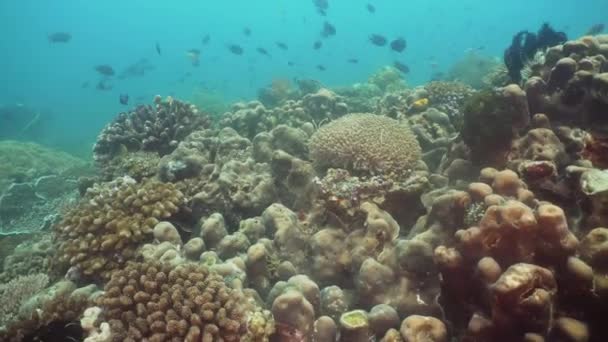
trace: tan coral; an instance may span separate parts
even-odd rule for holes
[[[273,322],[268,313],[263,311],[249,298],[244,296],[240,291],[229,288],[223,281],[222,277],[202,266],[191,264],[184,264],[173,268],[168,265],[155,262],[129,263],[126,268],[115,273],[105,287],[105,293],[97,299],[97,303],[103,310],[99,323],[107,322],[110,326],[114,341],[138,341],[146,338],[152,341],[170,341],[178,339],[183,341],[212,340],[235,341],[266,341],[273,331]]]
[[[123,178],[115,181],[95,186],[79,204],[68,212],[60,223],[55,226],[55,239],[58,244],[57,256],[60,265],[75,267],[78,272],[87,277],[96,276],[108,277],[110,272],[134,257],[137,248],[152,239],[154,226],[161,220],[168,219],[178,212],[184,204],[184,196],[171,184],[151,181],[139,184],[128,178]]]
[[[387,117],[370,114],[350,114],[323,126],[310,138],[310,156],[318,168],[338,167],[357,171],[365,173],[406,174],[412,171],[416,166],[421,157],[421,149],[415,137],[407,126]]]

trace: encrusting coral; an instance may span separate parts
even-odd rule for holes
[[[263,311],[253,299],[246,297],[241,291],[229,288],[218,274],[209,271],[206,267],[193,264],[183,264],[174,268],[169,265],[153,261],[141,263],[130,263],[123,269],[114,273],[105,287],[105,292],[95,301],[102,310],[98,321],[99,326],[105,322],[109,324],[112,341],[139,341],[143,340],[158,341],[267,341],[274,330],[274,323],[268,312]]]
[[[76,272],[86,277],[100,276],[104,278],[109,277],[110,272],[116,269],[135,256],[135,250],[144,243],[152,239],[153,228],[162,220],[168,220],[184,206],[184,195],[171,184],[149,181],[145,183],[136,183],[132,178],[124,177],[108,183],[99,184],[88,190],[87,194],[76,207],[67,212],[62,220],[54,228],[57,245],[57,256],[60,266],[71,267],[71,271]]]

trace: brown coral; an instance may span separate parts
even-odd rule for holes
[[[170,97],[163,101],[160,96],[155,96],[154,106],[140,106],[130,112],[123,112],[111,123],[106,126],[100,134],[94,147],[94,156],[96,161],[102,164],[110,160],[124,151],[135,152],[140,150],[157,152],[161,156],[169,153],[175,149],[178,143],[192,131],[203,128],[208,127],[210,123],[208,116],[200,114],[197,108],[190,104],[176,100]]]
[[[121,178],[111,182],[97,185],[88,191],[87,196],[74,208],[68,212],[60,223],[55,226],[55,238],[58,244],[58,259],[60,264],[75,267],[75,271],[81,272],[85,276],[100,275],[107,278],[110,272],[134,256],[136,248],[151,240],[154,226],[162,219],[166,220],[178,212],[184,203],[184,195],[172,185],[151,181],[144,183],[137,183],[131,178]]]
[[[222,277],[202,266],[191,264],[180,265],[173,269],[168,265],[155,262],[147,263],[129,263],[125,269],[115,273],[105,287],[105,293],[97,299],[97,303],[103,310],[101,319],[109,324],[113,341],[139,341],[143,340],[156,341],[263,341],[273,332],[273,323],[266,313],[239,291],[229,288],[224,282]]]
[[[421,157],[421,149],[415,137],[407,126],[391,118],[369,114],[350,114],[321,127],[310,139],[310,154],[311,158],[319,168],[327,168],[332,167],[348,169],[370,174],[384,173],[407,174],[415,167]]]

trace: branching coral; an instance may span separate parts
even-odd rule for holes
[[[370,114],[350,114],[321,127],[310,139],[310,155],[317,167],[324,169],[331,167],[343,168],[368,174],[407,174],[415,168],[421,157],[421,149],[415,137],[407,126],[387,117]]]
[[[200,113],[196,107],[187,103],[181,102],[170,97],[163,101],[159,95],[154,100],[154,106],[139,106],[134,111],[121,113],[114,121],[106,126],[100,134],[94,147],[94,156],[96,161],[101,164],[105,163],[123,152],[150,151],[156,152],[161,156],[169,153],[176,148],[178,143],[192,131],[203,128],[208,127],[210,123],[209,117]]]
[[[184,203],[184,197],[172,184],[153,181],[140,184],[129,178],[120,178],[114,181],[97,185],[88,191],[84,199],[74,208],[70,210],[55,228],[55,236],[58,246],[58,260],[60,264],[70,266],[86,277],[99,276],[108,277],[109,273],[134,256],[136,248],[151,239],[154,226],[161,220],[166,220],[178,212]]]
[[[193,264],[184,264],[173,268],[168,265],[155,262],[129,263],[126,268],[115,273],[105,287],[105,293],[96,300],[102,311],[100,321],[109,323],[113,341],[171,341],[175,340],[186,341],[267,341],[274,328],[272,318],[251,299],[244,296],[240,291],[229,288],[218,274],[211,272],[206,267]]]
[[[47,286],[49,279],[47,275],[40,273],[31,275],[18,277],[5,284],[0,284],[0,303],[3,303],[0,307],[0,330],[3,330],[8,325],[17,319],[21,305],[31,297]]]

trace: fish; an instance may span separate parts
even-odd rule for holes
[[[161,50],[160,46],[158,42],[156,42],[155,47],[156,51],[158,55],[161,55]]]
[[[120,104],[124,105],[128,105],[129,97],[129,95],[127,94],[120,94],[119,96],[119,100]]]
[[[49,34],[47,37],[50,43],[65,43],[69,42],[72,38],[71,34],[67,32],[54,32],[56,33]]]
[[[355,64],[356,64],[360,61],[358,59],[354,58],[350,58],[349,60],[348,58],[348,63]]]
[[[401,37],[399,37],[391,42],[390,44],[390,48],[395,51],[400,53],[404,51],[407,46],[407,43],[405,39]]]
[[[288,61],[287,63],[288,67],[289,65],[290,67],[295,65],[294,62],[290,61]]]
[[[386,45],[387,41],[387,39],[383,36],[379,34],[373,34],[369,36],[369,41],[374,45],[379,46],[381,47]]]
[[[401,73],[406,74],[410,72],[410,68],[405,64],[402,63],[398,61],[394,61],[393,66],[401,72]]]
[[[242,31],[245,36],[250,36],[251,34],[251,29],[248,27],[243,28],[243,31]]]
[[[314,42],[313,47],[314,50],[319,50],[322,46],[322,42],[318,40]]]
[[[242,47],[238,45],[234,44],[230,44],[229,46],[228,44],[228,48],[230,52],[236,55],[242,55],[244,51]]]
[[[107,76],[109,77],[114,75],[115,73],[114,69],[109,65],[105,64],[101,64],[103,65],[97,65],[94,69],[99,73],[102,75]]]
[[[89,87],[89,81],[86,81],[81,84],[81,88],[85,89]]]
[[[597,23],[599,24],[595,24],[590,27],[585,34],[586,35],[595,35],[599,34],[603,32],[605,28],[605,25],[602,23]]]
[[[156,69],[146,58],[143,58],[138,61],[130,65],[118,74],[118,79],[123,79],[135,77],[140,77],[145,76],[145,73],[149,71]]]
[[[370,13],[375,13],[376,9],[374,8],[376,7],[371,4],[369,2],[366,6],[367,11]]]
[[[285,43],[281,42],[276,42],[277,47],[281,48],[283,50],[288,50],[288,47]]]
[[[422,98],[417,100],[412,103],[412,109],[419,110],[427,109],[426,108],[429,103],[429,99],[427,98]]]
[[[96,88],[97,90],[104,91],[111,90],[113,87],[111,83],[107,80],[103,79],[97,83]]]
[[[200,50],[198,49],[189,49],[186,54],[190,60],[192,65],[196,67],[199,66],[200,62]]]
[[[320,64],[316,66],[317,69],[321,71],[325,71],[326,70],[325,66],[324,66]]]
[[[255,50],[259,53],[263,55],[270,56],[270,55],[266,49],[261,47],[259,47]]]
[[[202,39],[202,45],[207,45],[209,43],[210,39],[210,35],[208,34],[206,34]]]
[[[313,0],[313,4],[314,4],[316,8],[318,13],[322,16],[326,16],[326,12],[329,6],[328,0]]]
[[[332,36],[334,36],[336,33],[336,28],[330,23],[326,21],[325,21],[321,32],[321,36],[325,38]]]

